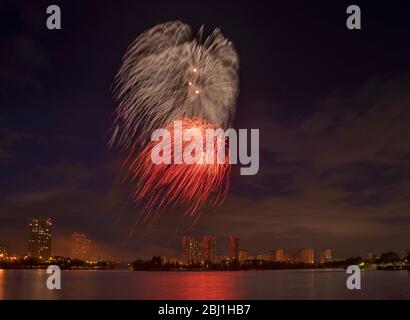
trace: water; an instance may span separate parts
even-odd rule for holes
[[[266,299],[410,299],[410,274],[406,271],[367,271],[362,273],[362,290],[347,290],[346,285],[347,275],[344,270],[279,270],[257,271],[221,272],[154,272],[142,271],[138,272],[130,271],[62,271],[62,289],[51,291],[46,288],[47,275],[44,270],[0,270],[0,299]]]

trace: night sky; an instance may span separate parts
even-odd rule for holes
[[[41,2],[2,1],[0,5],[0,242],[8,245],[11,251],[19,254],[25,251],[27,218],[35,215],[53,217],[53,254],[70,255],[70,236],[75,231],[85,232],[92,240],[97,253],[127,259],[157,255],[179,255],[181,235],[216,235],[218,254],[225,254],[227,238],[231,233],[239,237],[240,245],[255,255],[276,248],[295,249],[307,247],[332,248],[336,256],[364,255],[391,250],[401,252],[410,248],[410,36],[409,9],[397,2],[293,1],[152,1],[53,1]],[[133,237],[126,242],[138,212],[130,200],[130,186],[122,182],[124,153],[106,148],[107,136],[115,107],[111,88],[123,54],[130,43],[142,32],[158,23],[178,19],[189,24],[195,32],[203,23],[208,34],[217,26],[234,43],[240,58],[240,90],[235,128],[260,128],[261,167],[257,176],[240,176],[235,167],[229,197],[221,207],[205,209],[199,222],[191,229],[189,218],[180,223],[181,211],[167,211],[151,229],[143,225],[136,226]],[[346,28],[346,7],[351,4],[360,4],[362,12],[362,30],[352,31]],[[58,3],[62,12],[62,30],[49,31],[46,27],[46,7]]]

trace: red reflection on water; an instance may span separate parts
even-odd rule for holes
[[[243,287],[241,284],[243,280],[243,272],[194,272],[163,272],[157,273],[154,283],[150,282],[151,289],[145,290],[145,298],[162,299],[172,299],[209,300],[217,300],[240,299],[244,297]]]
[[[181,289],[185,294],[185,299],[210,300],[217,300],[240,299],[241,295],[239,291],[238,280],[239,282],[241,277],[237,274],[230,272],[189,272],[183,275]]]

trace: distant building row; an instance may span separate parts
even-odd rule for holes
[[[316,262],[315,255],[315,251],[312,247],[295,252],[285,252],[285,249],[270,250],[266,256],[262,255],[252,256],[249,255],[248,250],[239,250],[239,261],[242,262],[248,260],[262,260],[274,262],[301,262],[307,264],[312,264]],[[332,253],[330,248],[320,250],[319,261],[321,263],[332,261]]]
[[[182,252],[181,259],[183,264],[199,263],[207,261],[215,262],[216,258],[216,241],[215,237],[205,235],[202,240],[198,240],[192,237],[188,236],[184,236],[182,239]]]
[[[52,239],[52,220],[48,218],[33,217],[28,219],[28,256],[34,258],[45,260],[49,259],[51,257]],[[72,236],[72,252],[71,259],[77,259],[86,261],[90,259],[91,247],[91,242],[84,233],[74,233]]]
[[[213,263],[217,262],[218,258],[216,251],[216,237],[209,235],[205,235],[203,239],[199,240],[189,236],[184,236],[182,239],[182,249],[181,260],[183,264],[202,263],[209,262]],[[229,247],[228,258],[231,260],[239,260],[239,243],[237,238],[233,236],[229,236]]]
[[[248,250],[240,249],[239,246],[239,239],[231,235],[228,240],[228,254],[226,258],[231,261],[235,261],[243,262],[249,260],[262,260],[274,262],[302,262],[307,264],[311,264],[315,263],[315,251],[311,248],[304,249],[296,252],[285,252],[285,249],[270,250],[267,255],[250,256]],[[182,237],[182,247],[181,262],[186,265],[190,264],[210,262],[213,263],[217,262],[218,258],[216,251],[216,240],[215,236],[205,235],[202,240],[195,239],[194,237],[186,236]],[[319,260],[321,264],[332,260],[332,254],[331,249],[321,249]]]

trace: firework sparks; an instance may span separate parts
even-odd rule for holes
[[[140,35],[129,47],[116,78],[115,94],[120,104],[116,111],[110,146],[115,145],[127,148],[145,143],[149,140],[152,130],[165,127],[177,119],[198,117],[208,121],[222,128],[226,128],[230,125],[235,113],[236,102],[238,91],[238,77],[237,73],[239,65],[238,57],[232,43],[225,38],[217,28],[210,36],[202,41],[202,27],[197,37],[193,37],[189,26],[180,22],[170,22],[156,26]]]
[[[156,26],[140,35],[128,48],[116,78],[115,95],[119,103],[115,113],[109,145],[121,147],[127,151],[129,156],[126,162],[131,180],[136,184],[135,201],[144,203],[147,212],[183,205],[186,209],[186,214],[192,215],[200,210],[211,195],[216,194],[215,204],[226,195],[229,184],[228,176],[230,171],[229,160],[224,163],[208,163],[206,154],[196,154],[205,160],[192,164],[156,164],[152,162],[151,153],[156,143],[149,140],[154,130],[161,128],[168,128],[172,131],[171,124],[176,120],[183,120],[183,132],[194,128],[199,129],[202,135],[207,128],[219,128],[226,129],[231,126],[235,113],[238,90],[238,76],[239,60],[232,43],[225,38],[218,29],[214,30],[209,37],[203,40],[203,29],[194,37],[189,26],[181,22],[170,22]],[[176,147],[186,151],[190,144],[185,142],[180,145],[175,140],[171,140],[170,148],[174,157]]]
[[[156,142],[149,143],[143,151],[132,162],[129,169],[131,179],[137,183],[137,188],[134,195],[138,202],[145,200],[147,212],[146,220],[153,209],[159,209],[167,207],[186,206],[186,214],[193,215],[201,209],[211,194],[217,195],[213,201],[214,205],[223,200],[226,195],[229,184],[228,176],[230,171],[229,156],[229,151],[225,150],[225,141],[219,136],[213,137],[210,145],[213,151],[207,150],[206,129],[215,129],[214,125],[202,119],[182,119],[182,134],[186,134],[190,130],[195,129],[201,136],[203,142],[198,149],[191,149],[193,140],[183,141],[181,145],[175,138],[174,126],[168,128],[171,138],[169,146],[170,153],[174,161],[168,164],[155,164],[152,160],[152,150],[156,146]],[[192,165],[182,162],[176,165],[175,161],[177,148],[181,150],[184,154],[188,152],[196,161]],[[218,162],[218,153],[221,149],[223,153],[223,163]]]

